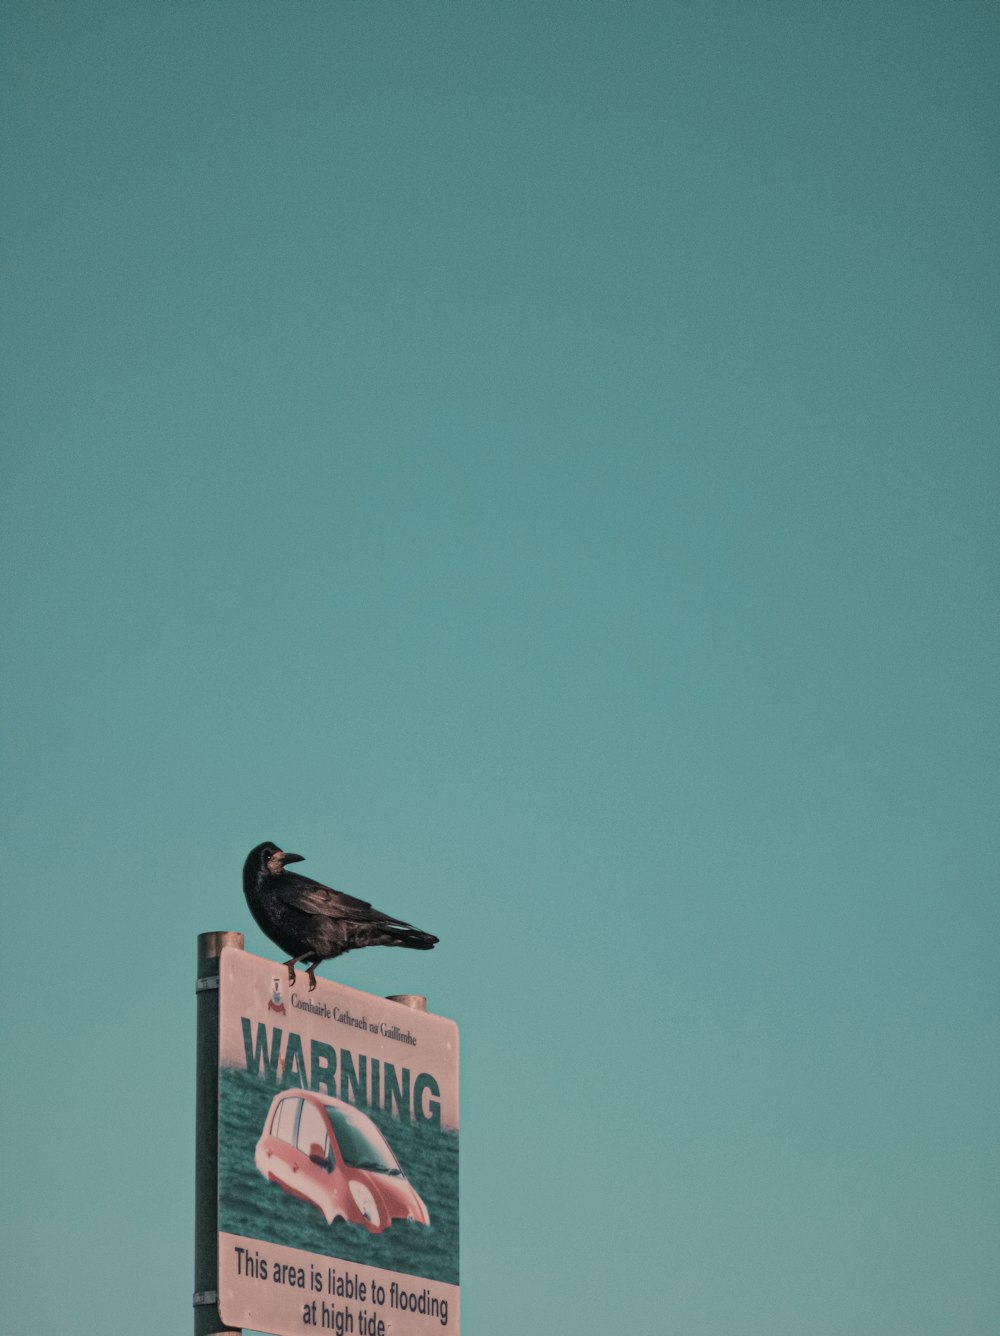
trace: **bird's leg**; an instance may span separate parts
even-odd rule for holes
[[[282,963],[288,968],[289,978],[289,986],[294,987],[296,980],[296,976],[294,966],[307,958],[310,952]],[[312,975],[312,969],[309,970],[311,981],[310,992],[315,985],[315,981]],[[314,962],[313,968],[319,962]]]
[[[295,965],[309,958],[312,953],[308,952],[282,963],[288,969],[289,977],[289,986],[294,987],[296,981],[296,977],[294,969]],[[313,991],[316,986],[316,981],[314,971],[319,962],[318,960],[313,960],[312,964],[307,967],[307,972],[310,982],[308,991]]]

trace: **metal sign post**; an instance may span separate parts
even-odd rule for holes
[[[209,932],[198,935],[196,992],[197,1003],[195,1207],[194,1336],[215,1336],[242,1330],[223,1324],[218,1309],[218,1113],[219,1013],[219,958],[224,947],[244,948],[243,934],[236,932]]]

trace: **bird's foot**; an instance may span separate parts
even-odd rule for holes
[[[314,966],[307,969],[307,973],[310,981],[308,991],[313,991],[316,986],[316,981],[314,972],[315,966]]]
[[[296,980],[296,976],[294,968],[294,961],[289,961],[285,963],[287,970],[288,968],[289,982],[289,986],[294,987]]]

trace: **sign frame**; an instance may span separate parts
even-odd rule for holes
[[[216,1132],[214,1225],[215,1287],[195,1295],[195,1335],[251,1328],[284,1336],[323,1331],[352,1336],[460,1336],[458,1204],[458,1028],[454,1020],[320,978],[311,992],[304,971],[289,986],[287,967],[221,942],[217,960],[215,1075]],[[199,1329],[199,1298],[212,1309]]]

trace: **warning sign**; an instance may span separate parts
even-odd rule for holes
[[[284,966],[228,947],[220,957],[219,1148],[219,1310],[224,1323],[292,1336],[316,1330],[363,1336],[457,1336],[459,1329],[458,1248],[458,1033],[454,1021],[322,980],[308,993],[304,973],[291,989]]]

